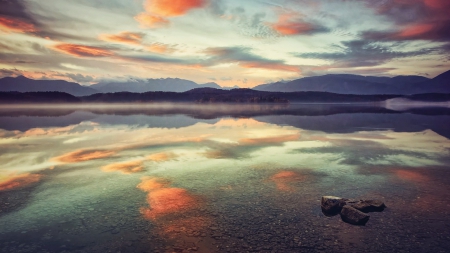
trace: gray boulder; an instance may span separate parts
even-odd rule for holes
[[[330,196],[323,196],[321,200],[321,208],[323,213],[328,216],[332,216],[338,214],[346,204],[347,199],[341,198],[342,197]]]
[[[355,225],[365,225],[369,219],[371,217],[370,216],[356,209],[349,205],[345,205],[341,210],[340,215],[342,220],[345,222]]]

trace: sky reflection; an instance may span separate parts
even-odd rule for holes
[[[289,124],[270,120],[271,116],[263,117],[235,117],[221,116],[211,120],[196,119],[185,115],[115,115],[89,116],[87,120],[54,126],[27,128],[13,127],[1,130],[0,145],[0,201],[15,204],[0,211],[0,234],[19,233],[36,228],[67,227],[82,235],[104,235],[104,231],[113,231],[117,224],[137,224],[133,231],[124,229],[119,235],[124,236],[146,229],[149,237],[157,236],[169,241],[171,245],[180,245],[204,234],[206,239],[202,241],[207,249],[216,249],[208,240],[217,233],[210,227],[230,226],[249,237],[262,229],[253,227],[273,224],[290,216],[289,224],[283,224],[283,231],[292,224],[310,228],[313,224],[303,221],[332,222],[317,218],[321,213],[317,204],[322,194],[336,195],[352,198],[386,198],[389,211],[383,216],[392,221],[395,210],[423,212],[442,203],[441,198],[432,195],[447,194],[446,178],[450,156],[450,142],[447,137],[423,126],[417,130],[394,127],[355,128],[352,124],[343,129],[345,117],[325,116],[295,116]],[[188,123],[171,125],[178,118],[189,118]],[[319,238],[326,224],[322,222],[315,237]],[[340,126],[339,131],[329,130],[331,126],[333,122]],[[400,206],[404,202],[412,202],[411,209]],[[382,219],[374,219],[369,227],[376,226]],[[324,123],[307,125],[313,121]],[[253,218],[265,222],[254,223]],[[165,118],[170,120],[153,123]]]

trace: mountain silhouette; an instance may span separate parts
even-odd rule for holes
[[[17,77],[7,77],[0,79],[0,91],[6,91],[29,92],[45,92],[49,91],[64,92],[76,96],[84,96],[94,94],[99,91],[89,87],[83,86],[77,83],[69,82],[62,80],[36,80],[27,78],[23,76],[19,76]]]
[[[160,79],[151,79],[135,81],[124,82],[120,82],[100,83],[92,85],[91,87],[104,93],[117,92],[134,92],[141,93],[153,91],[180,92],[184,92],[193,89],[203,87],[218,88],[222,88],[215,83],[208,83],[200,85],[192,81],[176,78],[162,78]]]
[[[384,94],[403,94],[441,92],[428,87],[427,83],[433,80],[420,76],[405,76],[387,77],[365,76],[345,74],[330,74],[321,76],[307,77],[287,82],[279,82],[261,85],[254,87],[255,90],[268,91],[295,92],[293,91],[310,91],[327,92],[343,94],[357,94],[361,95]]]
[[[421,76],[404,76],[388,77],[366,76],[346,74],[331,74],[320,76],[306,77],[290,81],[286,81],[259,85],[252,89],[259,91],[280,92],[324,92],[340,94],[371,95],[387,94],[396,95],[406,95],[428,93],[450,93],[450,70],[431,79]],[[11,77],[6,77],[0,80],[0,91],[34,92],[51,91],[65,92],[75,96],[86,96],[98,93],[130,92],[134,93],[157,92],[184,92],[199,88],[211,88],[225,90],[231,90],[239,87],[222,87],[216,83],[212,82],[202,84],[198,84],[189,80],[174,78],[149,79],[124,82],[112,82],[95,84],[88,87],[76,83],[59,80],[35,80],[20,76],[15,78]]]

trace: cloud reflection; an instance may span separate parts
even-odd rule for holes
[[[132,161],[117,163],[107,165],[102,167],[102,170],[106,172],[112,172],[119,171],[123,173],[124,174],[130,174],[143,171],[144,167],[142,161],[138,160],[136,161]]]
[[[178,156],[178,155],[172,152],[162,152],[158,153],[152,154],[147,157],[148,160],[155,162],[163,162],[176,159]]]
[[[292,171],[280,171],[270,177],[270,181],[274,182],[275,183],[278,190],[283,191],[290,192],[294,191],[293,184],[297,182],[302,182],[306,180],[308,176]]]
[[[190,193],[185,189],[168,187],[169,185],[166,180],[158,178],[153,178],[145,177],[137,187],[142,190],[148,192],[147,196],[147,200],[149,207],[145,208],[141,208],[141,212],[146,219],[153,220],[165,215],[180,213],[196,208],[199,204],[198,198]]]
[[[60,156],[52,158],[51,161],[66,163],[74,163],[93,160],[98,159],[110,157],[116,154],[116,152],[115,151],[107,150],[85,150],[81,149],[83,150],[78,150],[64,154]]]
[[[0,191],[4,191],[11,190],[24,187],[31,185],[40,181],[42,177],[42,175],[38,174],[34,174],[26,173],[24,174],[16,175],[12,175],[2,182],[0,182]]]

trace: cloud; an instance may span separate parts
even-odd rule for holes
[[[154,53],[163,54],[169,54],[174,52],[177,50],[172,46],[167,44],[161,43],[154,43],[147,46],[146,47],[147,50]]]
[[[204,53],[212,57],[207,60],[208,64],[231,63],[238,63],[239,66],[246,68],[257,68],[264,69],[285,71],[292,72],[302,72],[298,66],[286,64],[283,60],[273,60],[264,58],[260,56],[254,54],[250,52],[250,48],[242,47],[218,47],[216,48],[209,48],[204,51]]]
[[[197,8],[202,8],[210,1],[206,0],[147,0],[144,5],[146,12],[155,14],[160,16],[167,17],[179,16],[184,15],[191,10]]]
[[[23,0],[2,0],[0,3],[0,30],[3,26],[3,30],[13,32],[26,33],[30,33],[35,32],[38,30],[37,26],[39,25],[33,17],[29,15],[24,4]]]
[[[60,156],[52,158],[51,161],[66,163],[74,163],[88,161],[92,160],[105,158],[110,157],[116,154],[116,152],[115,151],[105,150],[87,150],[81,149],[83,150],[78,150],[64,154]]]
[[[450,1],[446,0],[413,0],[409,1],[395,0],[393,1],[372,1],[368,2],[369,6],[375,9],[378,14],[383,15],[394,22],[398,26],[390,31],[366,31],[363,35],[365,39],[382,40],[392,40],[396,41],[409,40],[449,41],[450,41],[450,33],[448,32],[450,28]]]
[[[0,30],[2,30],[8,32],[29,33],[36,32],[37,30],[36,26],[33,24],[16,18],[12,18],[4,17],[0,16]]]
[[[2,182],[0,182],[0,191],[4,191],[11,190],[24,187],[39,182],[42,176],[42,175],[38,174],[34,174],[26,173],[27,174],[14,175],[7,177],[7,179]]]
[[[285,135],[272,137],[256,138],[247,138],[239,140],[239,143],[243,145],[263,145],[275,143],[282,143],[290,141],[295,141],[299,140],[300,136],[300,134],[292,134],[288,135]]]
[[[146,12],[138,14],[135,18],[142,26],[152,28],[168,25],[170,22],[167,18],[184,15],[193,9],[201,8],[207,5],[210,2],[207,0],[146,0],[144,3],[144,7]]]
[[[334,52],[312,53],[298,53],[294,55],[301,58],[310,59],[316,59],[329,60],[333,62],[329,68],[363,67],[364,66],[377,66],[385,63],[397,58],[404,58],[430,54],[436,52],[436,49],[423,49],[411,51],[397,51],[393,49],[394,45],[390,44],[388,45],[371,41],[372,40],[354,40],[350,41],[341,42],[342,45],[335,45],[335,48],[340,51]]]
[[[117,34],[100,34],[99,39],[110,42],[117,43],[121,43],[139,45],[141,44],[143,39],[146,35],[143,33],[138,33],[125,31]]]
[[[278,33],[282,35],[299,35],[303,34],[308,35],[316,33],[325,32],[329,30],[324,27],[319,25],[312,22],[305,21],[300,13],[292,11],[287,11],[289,12],[284,12],[279,14],[277,22],[273,23],[268,23],[266,24]]]
[[[141,13],[136,16],[135,15],[135,20],[139,22],[143,27],[154,28],[165,26],[166,26],[171,22],[167,19],[159,16],[152,15],[147,13]]]
[[[74,81],[80,83],[86,83],[94,81],[94,78],[92,76],[79,74],[66,73],[64,76],[68,77]]]
[[[113,56],[114,54],[115,53],[110,50],[105,48],[90,46],[71,44],[62,43],[60,44],[54,45],[52,48],[61,52],[71,55],[79,57],[104,57]]]
[[[110,164],[102,167],[102,170],[106,172],[112,172],[119,171],[123,173],[124,174],[130,174],[143,171],[144,167],[143,166],[143,162],[139,160],[137,161],[130,161],[118,163]]]

